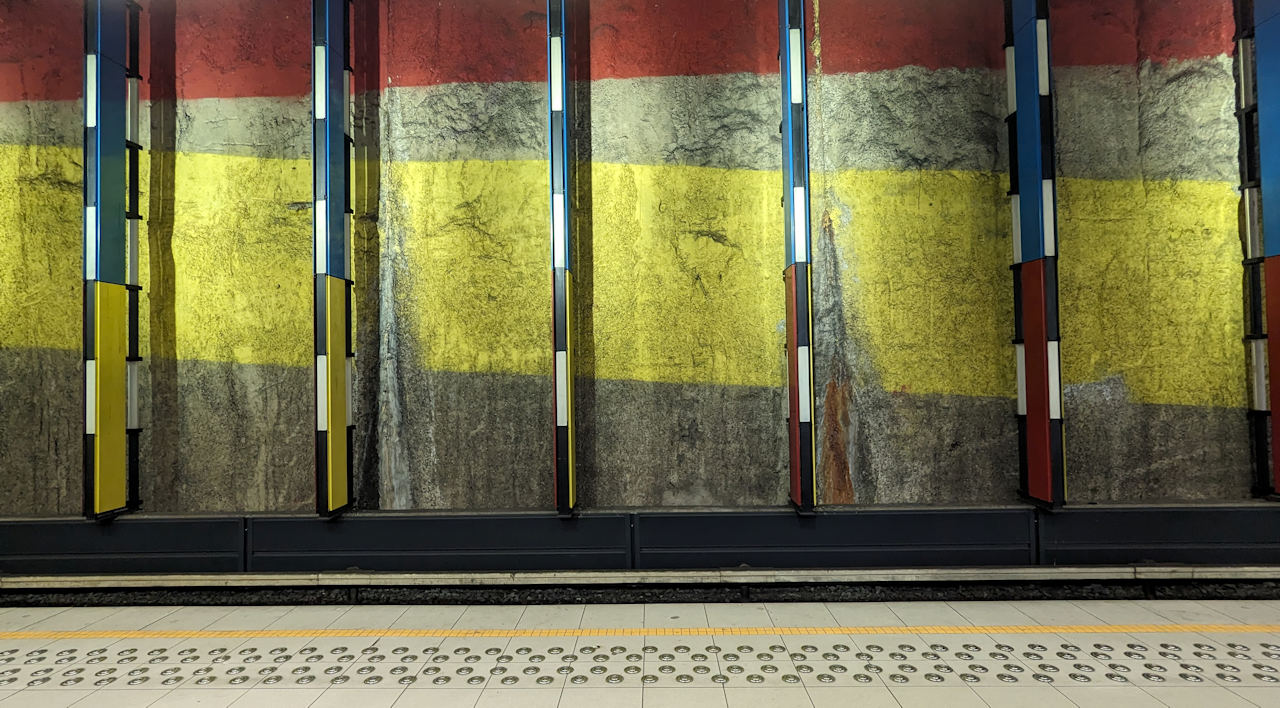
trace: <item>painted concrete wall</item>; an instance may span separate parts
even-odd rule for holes
[[[591,0],[589,50],[574,58],[579,102],[577,216],[580,500],[587,506],[773,506],[786,501],[786,408],[775,3],[744,0]],[[811,3],[810,81],[821,500],[829,504],[1013,502],[1017,465],[1001,0],[829,0]],[[550,383],[545,28],[542,0],[384,0],[361,4],[356,64],[357,493],[367,509],[533,509],[550,507]],[[1241,498],[1248,489],[1236,204],[1230,1],[1054,0],[1060,166],[1063,362],[1066,390],[1068,494],[1078,501]],[[143,498],[154,511],[307,510],[311,505],[309,2],[150,0],[148,11],[142,337],[148,375],[144,387]],[[48,28],[78,25],[78,1],[6,0],[0,15],[0,182],[0,257],[0,398],[41,403],[0,407],[0,454],[19,483],[0,513],[75,513],[80,508],[80,35]]]

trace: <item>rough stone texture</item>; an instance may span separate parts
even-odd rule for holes
[[[1238,137],[1229,37],[1232,33],[1230,3],[1154,3],[1143,0],[1115,3],[1063,0],[1052,9],[1071,21],[1055,32],[1055,55],[1104,66],[1056,66],[1055,80],[1060,186],[1059,192],[1065,436],[1068,501],[1080,502],[1239,499],[1248,496],[1251,457],[1245,412],[1240,251],[1235,223]],[[1185,54],[1195,41],[1208,47]],[[1083,30],[1091,26],[1107,39]]]
[[[6,402],[0,406],[0,455],[9,484],[0,499],[0,515],[36,515],[79,514],[83,507],[83,418],[82,414],[83,364],[79,352],[66,350],[0,348],[0,399]]]
[[[1118,377],[1099,382],[1066,386],[1063,403],[1070,416],[1066,434],[1068,499],[1081,502],[1100,501],[1144,502],[1245,499],[1250,494],[1249,455],[1249,434],[1244,412],[1236,408],[1142,404],[1134,402]]]
[[[828,171],[813,177],[815,352],[820,501],[829,504],[918,503],[1007,503],[1015,498],[1018,465],[1009,340],[1013,331],[1009,263],[1008,206],[995,172],[1005,169],[1003,134],[1004,72],[986,68],[951,69],[911,65],[863,73],[810,74],[812,163]],[[907,31],[932,38],[942,32],[925,14]],[[828,22],[819,27],[837,36],[852,31]],[[927,41],[916,64],[932,65]]]

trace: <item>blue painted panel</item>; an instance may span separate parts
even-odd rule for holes
[[[122,65],[127,62],[127,13],[125,0],[90,0],[90,12],[96,12],[97,32],[95,37],[97,53]]]
[[[805,253],[798,254],[794,252],[793,201],[793,189],[803,187],[807,198],[809,193],[808,166],[807,88],[805,59],[808,48],[802,54],[800,69],[802,102],[798,111],[791,102],[791,60],[789,48],[789,36],[791,28],[798,28],[804,33],[803,0],[779,0],[779,43],[781,63],[783,124],[782,128],[784,193],[783,194],[785,255],[787,267],[794,264],[798,256],[807,262],[811,261],[811,237],[809,204],[805,204]]]
[[[1255,27],[1260,25],[1280,15],[1280,0],[1254,0],[1254,17]]]
[[[1023,263],[1044,257],[1042,186],[1043,160],[1041,141],[1041,125],[1036,22],[1020,27],[1015,35],[1015,57],[1017,104],[1018,189],[1021,208],[1021,248]],[[1033,5],[1035,0],[1025,0]]]
[[[1033,23],[1037,18],[1037,10],[1038,0],[1012,0],[1013,8],[1013,26],[1016,33],[1029,23]]]
[[[345,209],[349,168],[345,147],[345,128],[346,94],[344,90],[346,58],[345,27],[347,23],[346,0],[322,0],[316,4],[316,12],[323,13],[321,20],[327,50],[325,54],[326,116],[322,140],[313,159],[325,164],[324,184],[328,207],[326,218],[328,241],[327,274],[344,279],[349,277],[349,259],[346,249],[346,218]]]
[[[126,145],[126,86],[124,65],[101,58],[98,62],[98,107],[97,174],[86,177],[97,181],[99,231],[97,235],[98,280],[122,285],[126,283],[126,223],[125,214],[127,205],[128,167]]]
[[[571,38],[568,29],[568,13],[562,0],[547,0],[548,18],[547,64],[548,80],[548,114],[550,162],[550,196],[553,205],[558,193],[563,194],[564,202],[564,223],[562,241],[566,271],[572,272],[572,185],[569,178],[571,106],[570,96],[569,65]],[[556,120],[556,112],[551,110],[553,83],[551,74],[554,69],[551,56],[552,46],[551,37],[560,37],[559,60],[563,110],[560,114],[560,120]],[[549,241],[549,260],[554,268],[555,260],[554,205],[549,211],[552,220],[550,226],[552,237]]]
[[[1274,17],[1257,25],[1255,31],[1260,160],[1259,165],[1263,206],[1262,214],[1263,222],[1264,253],[1268,257],[1280,255],[1280,19]],[[1262,5],[1280,6],[1280,0],[1270,0],[1264,3],[1260,1],[1255,7],[1260,14]]]

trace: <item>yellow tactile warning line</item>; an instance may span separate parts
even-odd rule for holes
[[[900,626],[849,627],[623,628],[520,629],[312,629],[290,630],[188,630],[18,631],[0,632],[0,640],[121,639],[151,639],[329,637],[426,637],[437,638],[484,637],[507,638],[606,636],[643,636],[798,635],[1005,634],[1176,633],[1280,633],[1280,625],[1210,624],[1134,624],[1126,625]]]

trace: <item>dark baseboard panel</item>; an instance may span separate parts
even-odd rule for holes
[[[363,570],[378,571],[502,571],[611,569],[630,568],[630,517],[623,512],[562,519],[552,514],[428,515],[354,514],[325,522],[312,518],[248,518],[246,570],[260,572]]]
[[[973,509],[839,509],[804,518],[784,510],[680,512],[634,511],[588,513],[566,520],[549,513],[473,514],[351,514],[333,521],[304,516],[165,517],[136,515],[101,524],[76,519],[0,520],[0,573],[11,575],[70,574],[387,571],[430,572],[621,570],[753,568],[767,569],[918,568],[1139,565],[1143,564],[1280,565],[1280,505],[1244,504],[1235,506],[1129,508],[1084,506],[1050,513],[1028,507]]]
[[[859,568],[975,566],[1014,566],[1035,564],[1034,512],[1029,508],[977,510],[856,510],[825,512],[806,518],[789,511],[635,514],[635,568],[648,569],[730,568],[743,566],[762,568]]]
[[[118,518],[104,524],[76,518],[41,520],[0,520],[0,573],[19,574],[150,573],[165,572],[235,572],[244,570],[244,519],[240,517],[203,518],[165,518],[140,516]]]
[[[1050,513],[1041,513],[1039,519],[1040,563],[1046,565],[1120,565],[1152,563],[1223,564],[1280,564],[1280,504],[1254,504],[1237,506],[1165,507],[1130,508],[1126,507],[1073,507]]]

